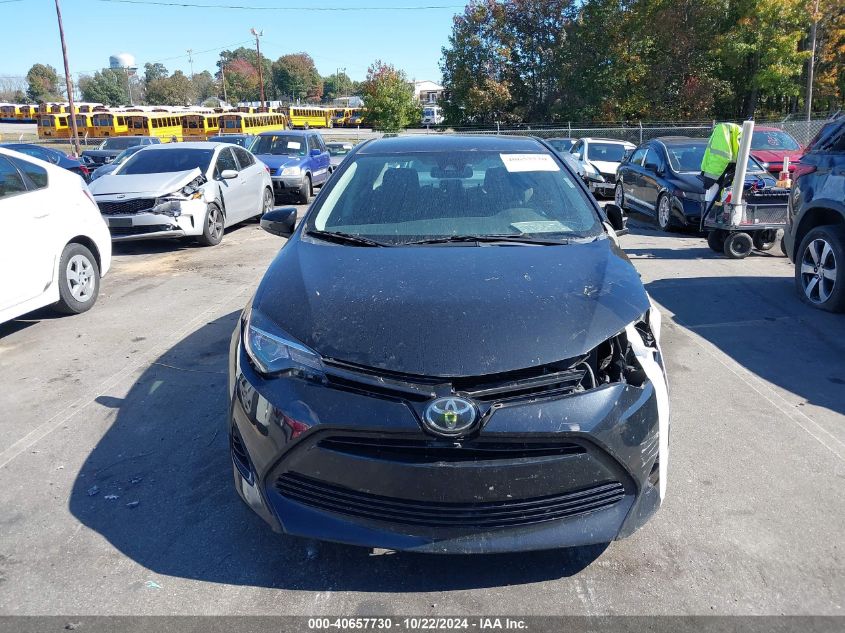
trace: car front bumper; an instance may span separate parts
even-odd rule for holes
[[[426,435],[409,404],[368,393],[294,378],[265,379],[253,370],[240,343],[240,324],[231,338],[229,432],[235,486],[242,499],[277,532],[368,547],[436,553],[483,553],[536,550],[610,542],[636,531],[660,507],[658,397],[650,381],[639,387],[618,383],[573,395],[501,407],[490,416],[479,436],[458,442]]]
[[[114,215],[108,214],[103,214],[103,218],[107,225],[113,242],[132,241],[146,239],[175,238],[197,236],[201,235],[203,231],[207,209],[207,204],[202,200],[181,201],[181,214],[175,217],[169,214],[146,212]]]
[[[302,190],[304,186],[304,177],[271,177],[274,194],[278,197],[289,195],[298,195]]]

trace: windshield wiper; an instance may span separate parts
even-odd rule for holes
[[[333,232],[317,230],[309,230],[306,234],[313,235],[324,240],[344,244],[362,246],[377,247],[388,246],[387,244],[358,235],[341,232]]]
[[[490,235],[455,235],[418,240],[406,242],[402,242],[401,245],[421,245],[455,243],[515,243],[539,245],[564,245],[569,244],[569,238],[565,237],[555,239],[519,234],[494,234]]]

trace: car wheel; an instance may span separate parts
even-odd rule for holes
[[[208,205],[202,236],[201,234],[196,240],[203,246],[214,246],[218,244],[222,241],[224,230],[224,216],[222,210],[215,204]]]
[[[774,230],[765,230],[763,231],[756,231],[753,236],[753,244],[755,249],[761,251],[767,251],[773,248],[776,242],[777,232]]]
[[[803,300],[814,307],[833,312],[845,312],[845,282],[840,274],[845,260],[845,229],[838,226],[823,226],[812,229],[804,238],[795,256],[795,274],[796,284]]]
[[[726,232],[720,229],[715,229],[708,232],[707,239],[708,246],[715,252],[723,254],[725,241],[727,235]]]
[[[749,233],[739,232],[729,234],[725,239],[723,250],[726,256],[732,259],[742,259],[746,257],[751,253],[753,246],[753,241]]]
[[[666,194],[662,194],[658,199],[657,204],[657,223],[660,229],[666,232],[671,231],[671,200],[670,196]]]
[[[71,243],[66,246],[60,258],[58,276],[60,301],[54,306],[58,311],[68,314],[78,314],[89,310],[95,303],[98,296],[100,277],[99,267],[96,260],[88,248],[78,243]]]
[[[262,208],[258,216],[259,218],[269,211],[273,209],[275,205],[275,197],[272,190],[269,188],[265,188],[263,196],[262,204]]]
[[[614,191],[614,203],[622,209],[627,210],[625,206],[624,189],[622,183],[618,182]]]
[[[299,204],[308,204],[313,194],[312,185],[310,176],[306,176],[304,181],[303,186],[298,199]]]

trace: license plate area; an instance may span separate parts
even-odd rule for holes
[[[108,218],[109,227],[122,228],[131,228],[133,225],[133,218]]]

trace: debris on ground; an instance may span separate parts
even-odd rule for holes
[[[151,589],[162,589],[162,586],[160,585],[156,582],[152,580],[148,580],[145,584],[146,588]]]
[[[105,495],[104,498],[106,500],[115,500],[119,499],[119,496],[114,494],[108,494],[110,495]]]

